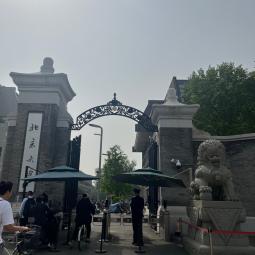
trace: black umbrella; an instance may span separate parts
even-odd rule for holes
[[[148,167],[150,168],[146,168],[138,169],[127,173],[123,173],[112,177],[114,180],[126,183],[139,185],[144,186],[165,187],[185,187],[185,186],[182,180],[171,177],[164,175],[161,171]]]

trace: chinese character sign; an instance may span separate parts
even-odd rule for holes
[[[37,169],[37,162],[39,149],[42,121],[43,114],[41,113],[29,113],[27,124],[26,134],[25,141],[23,157],[21,172],[20,178],[21,177],[22,178],[35,175],[36,171],[32,169]],[[34,191],[34,183],[29,183],[26,190],[28,191],[29,190]],[[24,181],[20,180],[19,187],[19,192],[23,192],[23,182]]]

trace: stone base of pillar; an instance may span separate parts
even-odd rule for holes
[[[251,255],[255,254],[255,247],[249,246],[244,247],[232,246],[214,246],[213,244],[213,253],[211,253],[210,247],[211,246],[202,244],[196,241],[186,237],[184,237],[183,240],[184,247],[187,252],[191,255],[211,255],[209,254],[218,255]]]
[[[195,200],[190,202],[190,206],[187,208],[187,212],[190,219],[191,226],[189,226],[188,233],[183,239],[185,249],[192,255],[222,254],[227,255],[234,254],[239,255],[243,254],[244,255],[255,254],[255,247],[250,246],[248,236],[236,234],[231,234],[231,231],[240,231],[240,224],[246,220],[245,211],[240,202],[236,201],[215,201]],[[207,231],[205,230],[212,229],[211,240]],[[219,232],[222,230],[230,231],[226,233]],[[211,253],[211,244],[213,248],[213,253]]]

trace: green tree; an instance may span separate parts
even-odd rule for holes
[[[120,148],[120,146],[116,145],[112,147],[107,152],[107,158],[103,166],[103,168],[101,180],[101,189],[108,194],[111,194],[112,196],[113,201],[116,201],[127,198],[131,195],[132,191],[132,186],[128,184],[117,182],[112,179],[113,176],[122,173],[133,171],[136,164],[134,161],[129,161],[127,157]]]
[[[255,132],[255,72],[249,73],[241,66],[236,66],[232,63],[223,63],[215,67],[210,67],[205,71],[201,69],[191,75],[184,90],[184,102],[188,104],[192,104],[196,103],[200,104],[200,108],[194,117],[193,122],[197,128],[207,131],[213,135],[230,135]]]

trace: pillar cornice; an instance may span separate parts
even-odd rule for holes
[[[160,128],[192,128],[192,120],[193,116],[197,111],[199,109],[199,105],[197,104],[188,105],[180,103],[177,99],[176,92],[174,88],[169,88],[167,92],[165,100],[163,104],[156,104],[152,105],[151,116],[152,122],[156,124],[160,130]]]
[[[180,127],[187,128],[192,128],[192,122],[193,116],[197,111],[199,109],[199,105],[196,104],[192,105],[187,105],[183,104],[177,105],[170,105],[163,104],[159,105],[153,105],[152,108],[151,116],[152,122],[156,124],[159,128],[168,127],[172,127],[176,128],[177,127],[182,128]]]
[[[34,103],[33,95],[37,94],[37,101],[35,102],[41,101],[38,103],[52,103],[56,103],[54,95],[57,95],[63,99],[66,103],[72,100],[75,94],[70,85],[66,74],[62,73],[54,74],[36,73],[32,74],[28,74],[13,72],[11,72],[10,75],[17,86],[20,93],[19,98],[19,102],[22,103],[26,102],[27,103]]]

